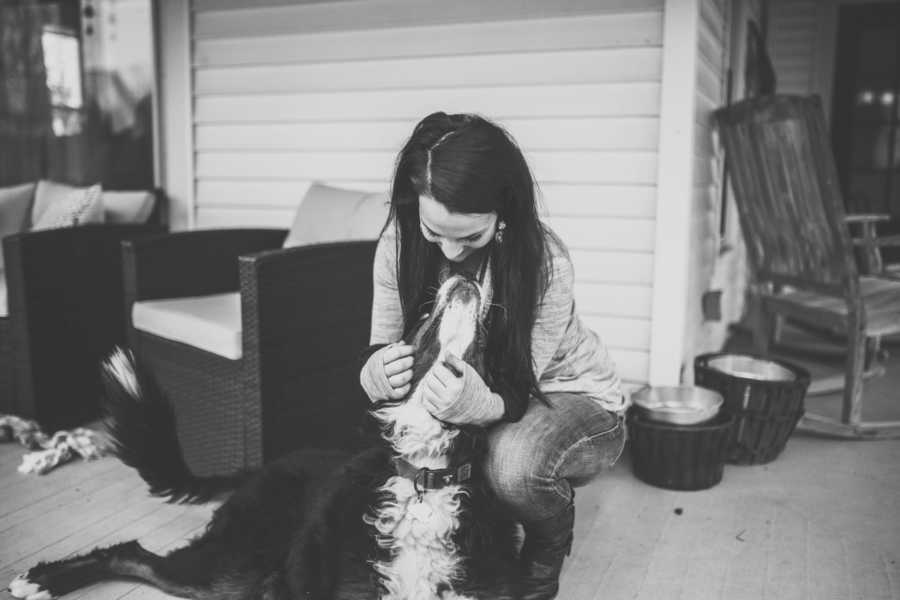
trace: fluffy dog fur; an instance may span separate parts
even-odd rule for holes
[[[449,350],[481,370],[481,319],[486,311],[476,283],[454,276],[440,288],[432,315],[424,320],[415,337],[416,361],[411,394],[402,402],[380,403],[372,413],[382,426],[385,443],[348,458],[332,452],[299,451],[264,467],[260,472],[215,478],[199,478],[190,473],[179,450],[173,416],[150,377],[140,371],[127,356],[121,353],[106,365],[110,425],[120,459],[140,472],[153,493],[173,500],[198,501],[236,490],[215,513],[205,532],[187,545],[164,556],[154,555],[133,540],[69,559],[37,565],[10,585],[14,597],[44,600],[105,579],[134,578],[156,586],[173,595],[204,600],[371,599],[397,600],[512,599],[521,597],[527,586],[517,561],[516,525],[492,496],[477,472],[472,479],[429,490],[399,474],[392,461],[400,456],[415,468],[441,469],[469,462],[477,466],[484,451],[484,432],[476,428],[456,428],[437,421],[422,407],[417,383]]]

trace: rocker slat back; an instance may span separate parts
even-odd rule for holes
[[[857,284],[857,274],[833,157],[820,103],[815,97],[769,96],[747,100],[717,111],[715,115],[733,179],[733,189],[749,254],[760,280],[793,285],[825,293],[846,297]]]

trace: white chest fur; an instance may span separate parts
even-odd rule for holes
[[[462,495],[466,493],[460,485],[451,485],[435,490],[418,490],[411,479],[392,475],[379,490],[386,499],[364,520],[375,528],[379,547],[389,551],[390,558],[373,564],[385,588],[382,600],[466,600],[452,591],[452,584],[460,576],[461,558],[453,538],[460,524],[459,517]],[[442,469],[448,466],[448,453],[459,430],[446,428],[424,408],[419,390],[415,389],[404,403],[380,409],[374,412],[374,417],[387,426],[385,437],[396,453],[416,468]],[[442,317],[437,336],[440,347],[436,363],[442,362],[448,351],[461,358],[474,340],[476,324],[480,311],[480,294],[469,294],[465,300],[438,301]],[[454,282],[447,280],[437,294],[443,299]]]
[[[441,589],[447,589],[459,575],[460,560],[453,536],[459,526],[460,497],[465,491],[457,484],[434,490],[417,490],[410,479],[394,475],[379,489],[387,497],[366,520],[376,529],[378,545],[390,552],[391,560],[377,562],[374,566],[381,576],[386,592],[382,600],[429,600],[456,597],[437,593]],[[395,450],[416,468],[440,469],[447,467],[446,452],[459,431],[445,429],[422,406],[416,393],[405,404],[381,410],[377,416],[384,421],[393,423],[393,435],[387,437]]]

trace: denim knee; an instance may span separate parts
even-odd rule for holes
[[[489,452],[484,465],[487,479],[499,499],[516,512],[522,520],[537,520],[555,515],[566,509],[572,499],[572,486],[583,484],[614,464],[621,453],[624,443],[624,426],[620,417],[605,410],[588,397],[577,394],[550,394],[550,407],[533,400],[520,422],[499,424],[491,432],[489,438]]]

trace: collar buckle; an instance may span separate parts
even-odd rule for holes
[[[456,467],[441,469],[432,469],[425,467],[417,469],[405,460],[398,457],[394,459],[395,468],[398,474],[412,481],[416,492],[420,495],[429,490],[438,490],[451,485],[461,484],[472,479],[473,467],[472,462],[466,462]]]

